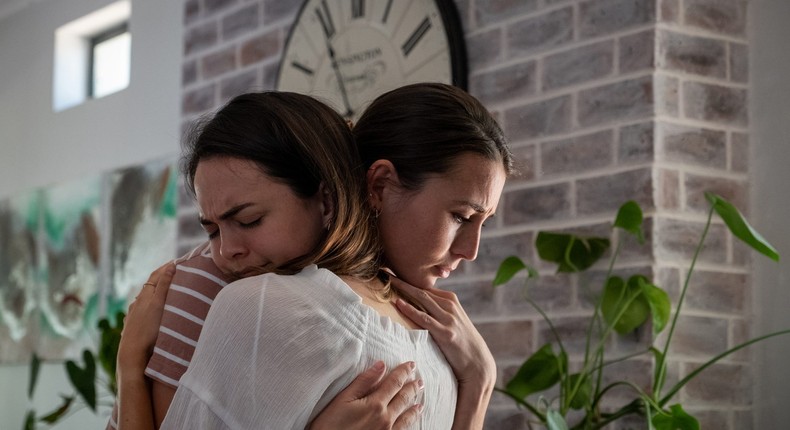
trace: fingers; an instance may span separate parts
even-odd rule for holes
[[[376,389],[369,396],[370,401],[374,403],[378,403],[386,405],[390,404],[392,401],[410,381],[413,377],[416,369],[416,364],[411,361],[402,364],[396,367],[384,378]]]
[[[338,397],[342,396],[350,400],[358,400],[368,396],[379,383],[384,375],[386,368],[385,364],[381,361],[377,361],[374,365],[369,368],[364,372],[356,377],[342,392],[338,394]]]
[[[405,293],[410,298],[424,307],[426,311],[435,317],[440,315],[446,311],[436,302],[441,299],[440,297],[435,295],[434,291],[441,291],[439,290],[431,289],[429,290],[415,287],[407,283],[395,278],[391,278],[394,285],[395,283],[396,289]]]
[[[400,416],[416,405],[420,397],[419,396],[425,386],[421,379],[415,380],[405,384],[392,399],[388,406],[394,417],[395,416]]]
[[[168,263],[168,264],[159,269],[160,270],[164,269],[156,284],[155,292],[154,292],[157,298],[163,301],[165,300],[173,277],[175,273],[176,269],[174,263]]]
[[[422,412],[422,408],[423,408],[421,404],[417,404],[412,406],[399,417],[393,425],[392,428],[394,430],[401,430],[413,428],[413,427],[417,422]]]
[[[439,328],[440,324],[430,315],[419,310],[409,303],[402,299],[398,298],[395,303],[396,306],[401,313],[421,328],[431,331],[433,329]]]

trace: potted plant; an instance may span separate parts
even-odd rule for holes
[[[667,384],[667,355],[696,263],[715,213],[722,219],[732,234],[755,250],[778,262],[779,254],[761,235],[754,230],[734,206],[718,195],[705,193],[710,205],[707,221],[693,256],[674,311],[667,293],[645,276],[637,274],[626,279],[614,274],[615,263],[623,242],[619,240],[611,255],[602,291],[595,300],[587,331],[584,353],[579,369],[572,372],[569,367],[568,356],[561,337],[545,312],[527,293],[525,298],[543,317],[553,334],[554,340],[544,345],[527,358],[512,378],[498,391],[512,398],[516,404],[529,410],[537,421],[551,430],[566,430],[572,420],[572,429],[598,429],[629,415],[638,415],[644,418],[650,430],[699,430],[698,420],[685,411],[681,404],[673,402],[678,391],[701,372],[723,358],[749,345],[771,337],[790,333],[790,329],[776,332],[749,340],[715,356],[675,383]],[[558,272],[583,272],[599,260],[611,246],[608,238],[584,237],[563,233],[539,232],[535,244],[539,257],[543,260],[556,264]],[[666,330],[662,344],[655,344],[641,352],[622,357],[611,357],[606,354],[607,342],[612,335],[629,333],[646,324],[652,324],[653,337]],[[604,383],[603,372],[607,366],[640,355],[649,355],[654,363],[651,384],[647,390],[626,379]],[[644,242],[642,231],[643,216],[640,206],[630,200],[619,209],[613,227],[634,236],[640,243]],[[510,256],[501,263],[493,283],[495,287],[507,283],[519,272],[527,271],[525,286],[539,273],[516,256]],[[616,410],[606,410],[601,404],[614,387],[627,387],[630,400]],[[539,395],[537,401],[527,399],[532,395]]]

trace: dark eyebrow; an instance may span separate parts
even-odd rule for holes
[[[467,201],[462,201],[460,200],[456,203],[463,205],[471,207],[475,212],[480,213],[484,213],[487,211],[481,205]]]
[[[253,205],[250,201],[249,203],[244,203],[233,207],[223,213],[219,216],[219,220],[225,220],[230,218],[236,215],[236,214],[244,209]],[[214,222],[207,220],[201,215],[199,216],[201,226],[204,225],[214,224]]]

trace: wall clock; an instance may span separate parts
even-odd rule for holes
[[[406,84],[425,81],[449,83],[466,89],[466,55],[462,29],[456,8],[452,0],[306,0],[302,6],[288,37],[278,73],[276,89],[313,95],[330,104],[348,119],[356,119],[366,105],[381,93]]]

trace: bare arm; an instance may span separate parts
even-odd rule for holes
[[[171,404],[177,389],[154,379],[151,383],[151,393],[154,416],[157,430],[161,425]]]
[[[118,430],[130,429],[141,430],[154,429],[154,415],[148,383],[144,374],[145,368],[153,350],[157,335],[167,293],[175,268],[170,262],[156,270],[149,278],[135,301],[130,307],[125,322],[118,353],[117,374],[119,393]]]
[[[451,366],[458,382],[458,397],[453,427],[454,430],[463,430],[482,429],[486,412],[496,381],[496,363],[482,336],[478,332],[462,307],[456,295],[451,292],[434,288],[426,289],[417,288],[397,279],[392,278],[397,288],[422,305],[427,312],[420,311],[402,299],[398,299],[396,305],[402,313],[420,327],[428,330]]]

